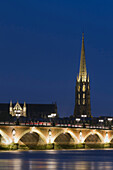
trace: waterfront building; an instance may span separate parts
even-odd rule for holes
[[[16,114],[20,113],[19,117],[23,117],[25,121],[26,120],[30,120],[45,119],[54,117],[58,117],[57,111],[57,107],[56,103],[52,104],[29,104],[24,102],[24,104],[20,103],[19,105],[19,102],[15,103],[10,102],[10,104],[8,103],[0,103],[0,121],[13,121],[16,116]]]
[[[82,35],[82,40],[81,55],[80,64],[79,75],[78,75],[76,80],[75,95],[75,104],[74,113],[74,117],[91,117],[91,113],[90,96],[90,84],[89,75],[87,74],[86,63],[85,55],[84,38],[84,32]]]

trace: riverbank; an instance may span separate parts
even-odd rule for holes
[[[54,144],[39,145],[35,146],[37,145],[28,145],[30,146],[16,144],[16,142],[14,145],[14,143],[10,145],[0,145],[0,150],[55,150],[70,149],[96,149],[113,148],[113,144],[108,143],[104,144],[84,144],[86,143],[73,145],[69,144],[71,145],[65,144],[56,144],[52,143]]]

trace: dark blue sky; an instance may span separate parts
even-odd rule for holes
[[[87,67],[90,76],[91,96],[91,107],[93,116],[106,115],[113,115],[113,1],[111,0],[106,1],[102,0],[97,0],[93,1],[89,0],[77,0],[79,1],[71,0],[23,0],[1,0],[0,3],[0,102],[9,102],[10,100],[31,103],[51,103],[56,101],[58,106],[58,112],[60,116],[68,116],[73,114],[75,98],[75,89],[76,77],[79,70],[81,42],[82,32],[83,30],[85,33],[85,47]]]

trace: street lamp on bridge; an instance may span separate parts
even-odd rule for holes
[[[13,128],[12,130],[13,142],[15,142],[15,140],[16,130]]]
[[[51,137],[52,133],[50,128],[48,131],[49,137],[49,143],[51,143]]]

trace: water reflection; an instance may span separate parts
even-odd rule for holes
[[[113,150],[89,150],[73,150],[71,151],[37,151],[17,152],[0,152],[0,170],[34,170],[38,169],[47,170],[62,170],[66,169],[77,170],[104,170],[112,170],[113,164],[113,159],[112,161],[113,155]]]

